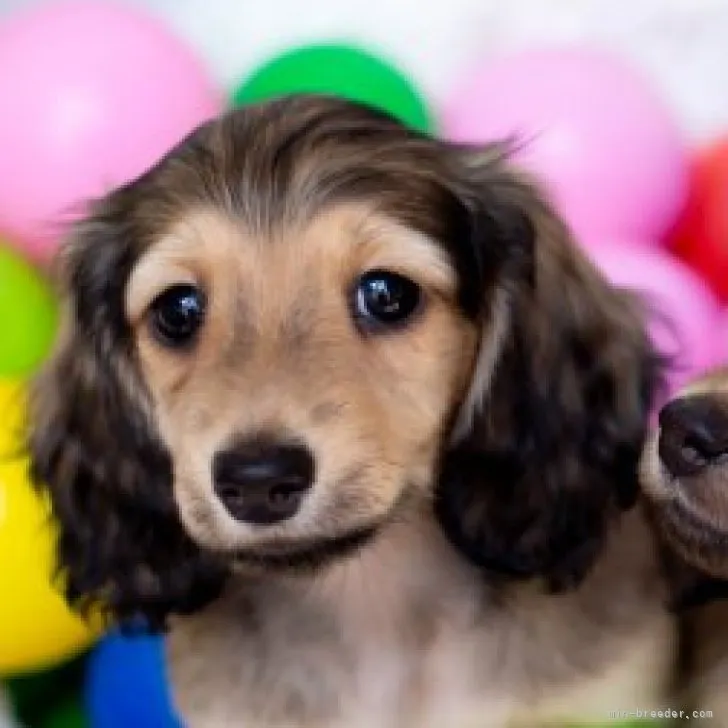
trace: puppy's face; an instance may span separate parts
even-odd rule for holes
[[[728,370],[722,369],[710,373],[690,385],[665,406],[660,413],[658,429],[647,444],[642,461],[642,486],[651,508],[668,543],[692,565],[715,577],[728,578]]]
[[[185,211],[144,252],[131,271],[125,294],[126,313],[158,433],[173,462],[175,499],[186,529],[204,547],[245,556],[294,559],[324,545],[332,547],[379,526],[403,500],[429,492],[445,429],[472,369],[478,337],[475,326],[457,307],[457,274],[445,251],[436,242],[367,205],[342,203],[263,233],[213,206]]]
[[[59,550],[71,597],[101,597],[119,617],[142,614],[158,625],[171,612],[193,611],[216,596],[235,559],[275,570],[318,565],[363,543],[392,518],[434,517],[463,557],[510,578],[546,577],[553,589],[578,582],[596,557],[611,518],[634,500],[636,466],[659,367],[633,300],[609,287],[571,242],[568,231],[530,182],[509,166],[501,146],[465,147],[424,136],[371,109],[327,97],[300,96],[236,110],[199,128],[140,178],[95,202],[59,256],[61,290],[67,302],[66,331],[34,390],[31,452],[34,477],[48,486],[61,528]]]

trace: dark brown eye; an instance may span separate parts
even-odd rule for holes
[[[204,322],[205,306],[205,298],[203,292],[191,285],[176,285],[163,292],[153,302],[151,306],[151,327],[158,340],[163,344],[170,347],[183,347],[191,342]]]
[[[363,275],[358,282],[355,295],[355,309],[358,319],[378,325],[389,327],[402,324],[413,315],[418,308],[421,300],[421,291],[418,285],[409,279],[399,274],[381,270],[374,270]]]

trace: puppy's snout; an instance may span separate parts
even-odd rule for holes
[[[242,522],[263,525],[269,525],[292,517],[299,509],[306,492],[314,484],[315,464],[313,456],[307,448],[296,444],[262,443],[253,441],[216,454],[213,461],[213,479],[215,492],[233,517]]]
[[[722,455],[728,454],[728,405],[709,395],[696,395],[676,399],[667,404],[659,414],[660,433],[659,440],[659,455],[667,470],[675,477],[696,475]]]

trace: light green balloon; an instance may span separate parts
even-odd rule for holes
[[[32,374],[46,357],[54,339],[58,318],[56,301],[49,285],[35,268],[17,253],[0,240],[0,377],[21,378]]]
[[[357,47],[333,43],[321,43],[292,49],[274,57],[254,71],[232,94],[232,105],[246,104],[295,93],[317,93],[335,95],[384,110],[415,129],[428,132],[434,129],[433,116],[424,100],[413,84],[396,68],[382,59]]]

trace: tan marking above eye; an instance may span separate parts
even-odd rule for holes
[[[375,269],[386,270],[409,278],[416,282],[423,288],[427,288],[447,296],[455,295],[456,277],[452,264],[444,250],[425,235],[405,227],[393,221],[370,214],[356,229],[357,248],[355,255],[360,266],[359,276]]]
[[[169,232],[156,242],[142,255],[132,272],[125,295],[125,308],[128,321],[133,326],[138,325],[155,298],[174,285],[192,285],[207,291],[209,272],[216,260],[232,261],[236,250],[240,249],[243,232],[238,225],[219,212],[212,210],[192,210],[174,226]]]
[[[130,280],[126,295],[126,312],[129,323],[133,326],[138,325],[154,301],[162,294],[173,287],[185,285],[199,287],[199,282],[193,272],[188,268],[162,261],[150,255],[148,259],[144,259],[136,268]]]

